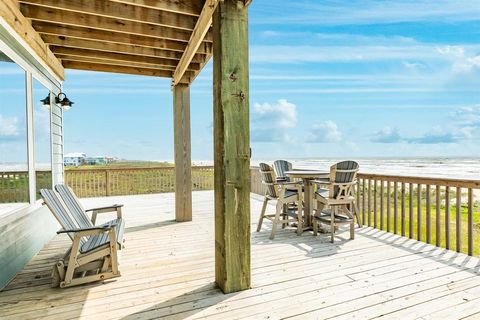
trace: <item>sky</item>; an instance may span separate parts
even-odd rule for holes
[[[480,157],[480,0],[430,1],[375,1],[367,0],[333,1],[303,0],[293,1],[253,0],[249,10],[250,93],[250,119],[252,159],[345,157]],[[172,93],[168,79],[67,70],[64,91],[75,104],[65,115],[65,152],[84,152],[90,155],[107,155],[134,160],[173,160],[173,132]],[[213,159],[212,66],[211,61],[191,86],[192,159],[197,161]],[[11,115],[2,104],[0,111],[0,144],[11,143],[11,126],[22,128],[21,115]],[[4,94],[13,83],[3,77],[0,81]]]

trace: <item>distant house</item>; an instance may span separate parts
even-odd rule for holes
[[[104,156],[97,156],[93,157],[89,157],[85,158],[85,162],[83,162],[87,165],[106,165],[108,162],[108,158]]]
[[[84,164],[85,163],[86,155],[85,153],[69,153],[64,156],[64,166],[73,166],[77,167]]]

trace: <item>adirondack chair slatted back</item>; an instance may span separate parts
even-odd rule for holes
[[[72,214],[74,219],[76,220],[80,227],[84,228],[93,227],[92,222],[88,218],[83,207],[72,191],[68,186],[61,184],[57,184],[55,187],[56,190],[69,210]]]
[[[330,193],[330,198],[339,199],[348,197],[353,196],[353,183],[356,179],[356,175],[359,169],[358,163],[354,161],[342,161],[330,167],[330,181],[335,183],[337,185],[331,185],[329,193]],[[344,184],[349,185],[344,187],[337,184]]]
[[[274,161],[274,169],[276,176],[277,179],[281,178],[288,182],[292,181],[291,180],[285,173],[287,171],[291,171],[292,169],[292,164],[289,162],[285,160],[278,160]]]
[[[270,165],[264,163],[260,163],[259,165],[260,167],[260,171],[262,179],[262,183],[265,184],[266,188],[266,195],[271,197],[273,198],[277,198],[277,192],[275,184],[274,186],[275,180],[274,171]]]
[[[79,227],[72,218],[66,209],[64,205],[60,199],[55,191],[46,189],[41,189],[40,193],[45,203],[53,214],[61,226],[65,230],[76,229]],[[73,240],[74,236],[72,233],[68,233],[69,237]],[[82,238],[82,245],[84,241]]]

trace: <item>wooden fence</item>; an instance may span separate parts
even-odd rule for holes
[[[0,203],[14,203],[29,202],[29,179],[27,171],[16,171],[14,172],[0,172]],[[36,172],[36,177],[37,199],[40,198],[38,191],[42,188],[51,188],[51,171],[41,170]]]
[[[104,196],[127,195],[171,192],[175,192],[175,171],[174,167],[146,167],[144,168],[122,168],[88,169],[73,169],[65,171],[65,183],[72,188],[78,197],[99,197]],[[192,168],[192,190],[195,191],[213,189],[213,167],[209,166],[196,166]]]
[[[473,243],[480,240],[480,204],[475,199],[475,192],[480,193],[480,180],[468,180],[369,174],[359,173],[356,196],[364,225],[369,226],[457,251],[476,255],[480,254],[480,245]],[[148,167],[146,168],[124,168],[74,169],[65,171],[65,181],[79,197],[92,197],[171,192],[175,189],[174,167]],[[0,202],[28,202],[28,172],[0,172]],[[194,191],[213,189],[213,166],[192,167],[192,187]],[[258,168],[251,167],[251,192],[263,195],[264,190]],[[51,171],[37,171],[37,189],[51,187]]]

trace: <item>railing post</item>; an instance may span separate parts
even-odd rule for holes
[[[106,186],[105,190],[106,196],[110,196],[111,193],[110,188],[110,171],[107,169],[105,169],[105,180]]]

